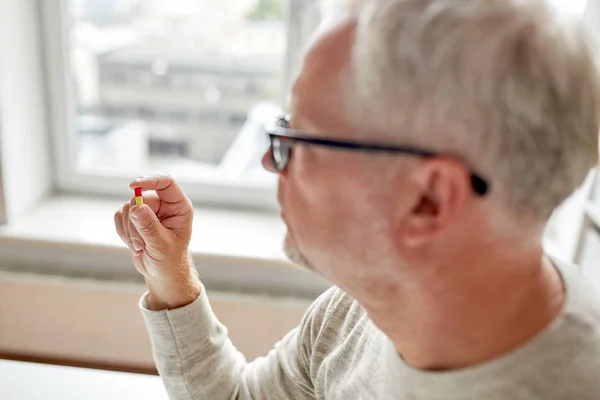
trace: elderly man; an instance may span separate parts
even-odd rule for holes
[[[227,331],[214,315],[188,254],[193,208],[189,200],[170,176],[155,175],[138,178],[131,186],[151,191],[142,207],[128,202],[115,216],[117,231],[132,250],[134,262],[149,287],[140,305],[152,340],[156,363],[172,399],[325,399],[588,400],[600,398],[600,304],[598,295],[573,267],[544,256],[540,237],[549,215],[580,183],[597,160],[600,86],[590,49],[578,29],[558,17],[540,0],[366,0],[350,3],[322,28],[308,51],[292,92],[291,119],[279,120],[262,163],[279,176],[279,200],[288,230],[284,246],[291,260],[325,277],[336,285],[314,302],[297,328],[284,337],[267,356],[248,363],[227,338]]]

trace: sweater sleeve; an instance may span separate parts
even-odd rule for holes
[[[327,299],[334,289],[330,289],[311,305],[299,326],[288,333],[266,356],[249,363],[230,341],[226,327],[222,325],[212,311],[205,291],[192,303],[179,309],[159,311],[151,311],[144,307],[146,294],[141,300],[140,307],[150,336],[155,363],[172,400],[229,399],[247,400],[254,399],[315,399],[310,362],[313,342],[325,314]]]

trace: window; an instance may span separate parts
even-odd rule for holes
[[[183,0],[173,4],[159,0],[50,0],[43,13],[48,31],[46,42],[52,98],[51,106],[57,165],[57,181],[61,190],[124,195],[127,181],[138,174],[161,171],[171,173],[181,181],[189,195],[196,201],[263,208],[275,208],[274,190],[276,177],[262,170],[260,160],[266,145],[264,138],[266,128],[283,109],[284,92],[292,72],[288,68],[297,62],[304,39],[319,21],[315,18],[316,0],[275,0],[204,2],[196,0]]]
[[[274,207],[274,176],[262,171],[259,161],[264,147],[264,128],[282,109],[283,95],[300,62],[300,50],[319,20],[317,0],[271,0],[217,1],[181,0],[173,4],[159,0],[45,0],[42,14],[46,31],[44,36],[49,73],[50,113],[53,127],[57,185],[61,191],[125,195],[129,178],[139,174],[161,170],[169,172],[179,178],[193,200],[242,206]],[[173,131],[174,148],[188,150],[172,152],[183,155],[170,163],[150,152],[150,141],[169,141],[160,132]],[[113,128],[112,134],[102,135],[111,142],[99,146],[99,138],[79,129],[77,121],[84,118]],[[580,14],[593,8],[587,0],[547,0],[565,11]],[[133,152],[140,156],[128,161],[127,154]],[[253,143],[242,146],[235,143]]]

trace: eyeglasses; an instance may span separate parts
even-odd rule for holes
[[[343,150],[385,153],[393,153],[426,158],[430,158],[438,156],[447,155],[415,147],[405,146],[390,146],[371,142],[338,140],[322,138],[311,137],[305,133],[291,129],[289,126],[289,119],[285,117],[277,118],[274,131],[268,133],[270,140],[270,149],[273,166],[278,172],[282,172],[287,166],[290,160],[294,145],[299,144],[311,145]],[[489,185],[486,179],[471,170],[471,184],[475,193],[480,196],[484,196],[489,190]]]

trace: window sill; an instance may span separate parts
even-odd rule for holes
[[[15,223],[0,227],[0,270],[23,273],[30,273],[92,280],[143,283],[142,279],[132,265],[129,252],[114,230],[113,213],[122,205],[122,201],[89,197],[57,196],[44,201]],[[275,214],[217,209],[197,208],[195,214],[195,229],[190,246],[193,257],[207,288],[215,291],[295,297],[305,299],[314,299],[330,285],[314,275],[294,266],[287,261],[281,249],[285,226]],[[546,251],[557,258],[569,260],[553,240],[544,240]],[[600,216],[597,210],[586,207],[588,215]]]
[[[123,202],[95,198],[58,196],[47,200],[29,212],[27,216],[16,222],[0,228],[0,270],[63,276],[86,279],[128,282],[141,282],[141,278],[133,268],[128,250],[114,231],[113,214]],[[211,209],[196,209],[195,218],[195,229],[190,248],[206,287],[213,290],[305,298],[314,298],[329,285],[314,275],[293,266],[287,260],[280,249],[285,227],[276,215],[251,212]]]

